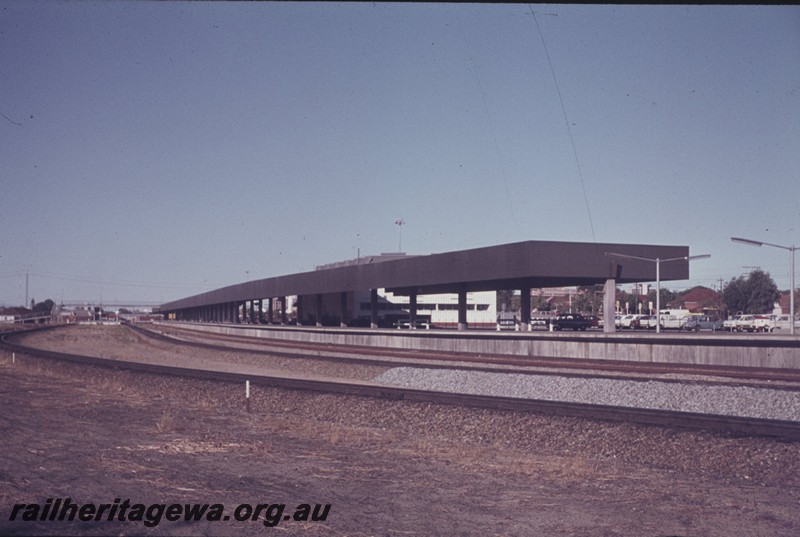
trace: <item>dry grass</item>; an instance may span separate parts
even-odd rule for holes
[[[160,418],[156,421],[155,426],[156,430],[161,433],[173,432],[178,429],[180,421],[170,408],[166,408],[163,412]]]

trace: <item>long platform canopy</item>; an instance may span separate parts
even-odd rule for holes
[[[324,294],[383,288],[401,295],[552,287],[601,284],[612,278],[618,283],[656,281],[656,259],[671,261],[660,265],[660,280],[683,280],[689,278],[688,246],[540,241],[525,241],[515,243],[435,254],[403,257],[372,263],[367,258],[356,264],[244,282],[163,304],[159,311],[168,312],[211,305],[283,296]],[[606,255],[610,253],[647,259],[641,260]]]

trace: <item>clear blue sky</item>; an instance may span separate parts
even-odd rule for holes
[[[403,251],[424,254],[528,240],[555,240],[689,245],[692,254],[712,254],[711,259],[691,263],[691,281],[669,283],[666,287],[712,286],[758,267],[768,270],[781,288],[789,288],[789,252],[733,244],[730,235],[787,245],[800,243],[800,8],[795,6],[626,6],[453,4],[124,2],[49,2],[3,1],[0,12],[0,304],[21,305],[25,298],[25,272],[30,273],[30,296],[36,299],[162,302],[246,280],[311,270],[315,265],[398,249],[401,217]]]

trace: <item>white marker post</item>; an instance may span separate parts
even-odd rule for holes
[[[247,411],[249,414],[250,410],[250,384],[249,380],[246,380],[245,386],[246,390],[246,405]]]

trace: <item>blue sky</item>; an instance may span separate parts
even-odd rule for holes
[[[800,243],[800,8],[793,6],[638,6],[451,4],[132,2],[5,2],[0,12],[0,304],[19,305],[25,300],[25,273],[29,273],[29,295],[37,300],[162,302],[246,280],[311,270],[318,264],[399,249],[402,217],[402,250],[423,254],[528,240],[555,240],[688,245],[692,254],[712,254],[710,259],[692,262],[690,281],[668,283],[667,287],[713,286],[758,267],[768,270],[781,288],[789,288],[789,252],[734,244],[729,237],[740,236],[785,245]]]

